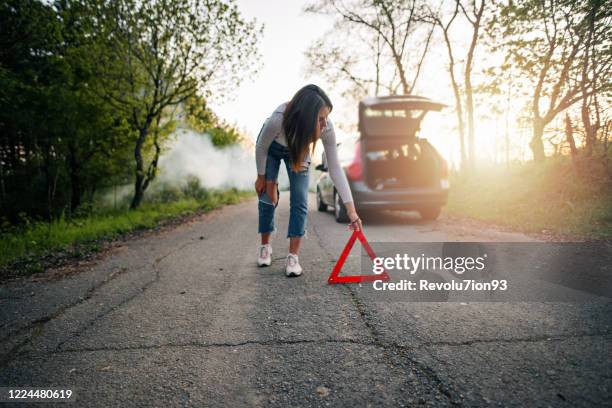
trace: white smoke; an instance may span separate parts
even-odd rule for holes
[[[199,133],[189,129],[179,129],[175,133],[161,155],[159,162],[159,171],[157,177],[145,193],[145,197],[168,186],[183,187],[191,177],[197,177],[202,187],[212,189],[222,189],[234,187],[239,189],[250,190],[254,188],[254,183],[257,176],[254,146],[247,143],[231,145],[226,147],[217,147],[212,144],[210,137],[207,133]],[[116,206],[118,202],[126,204],[133,194],[133,183],[104,191],[102,199],[103,203],[109,206]],[[285,191],[289,189],[289,181],[284,162],[281,163],[278,179],[280,191]],[[311,165],[310,187],[313,192],[318,172],[314,172]]]
[[[212,143],[209,135],[199,133],[186,129],[180,129],[177,133],[168,147],[166,152],[160,157],[158,183],[163,184],[183,185],[190,175],[198,178],[202,187],[209,188],[226,188],[235,187],[241,189],[252,189],[256,178],[256,169],[253,149],[240,144],[233,145],[221,148],[215,147]]]
[[[196,176],[200,181],[200,185],[205,188],[229,188],[234,187],[247,190],[253,189],[257,175],[254,146],[246,144],[238,144],[220,148],[213,145],[208,133],[199,133],[189,129],[179,129],[175,134],[172,141],[160,158],[158,176],[152,186],[152,191],[161,185],[184,185],[189,176]],[[281,163],[278,180],[280,190],[288,190],[290,185],[284,162]],[[311,165],[311,175],[310,179],[311,189],[314,189],[316,182]]]

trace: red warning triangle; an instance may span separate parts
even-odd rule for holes
[[[390,278],[385,270],[380,274],[370,275],[361,275],[339,276],[340,271],[354,244],[357,238],[362,244],[371,259],[374,260],[376,256],[366,239],[362,231],[360,230],[354,230],[331,273],[328,279],[328,284],[345,283],[356,283],[360,282],[381,280],[386,281]]]

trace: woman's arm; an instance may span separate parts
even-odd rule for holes
[[[271,144],[280,130],[282,125],[282,115],[275,112],[264,122],[257,139],[256,146],[256,164],[258,176],[265,176],[265,172],[268,150]]]
[[[280,114],[275,111],[264,123],[259,133],[256,144],[256,156],[257,178],[255,184],[255,189],[258,194],[264,193],[266,186],[265,174],[266,168],[267,156],[270,145],[280,131],[282,124],[282,114]]]
[[[324,148],[328,166],[328,170],[331,178],[346,208],[348,217],[352,222],[359,219],[355,209],[354,202],[348,181],[345,173],[340,164],[337,151],[335,132],[331,120],[328,120],[327,128],[326,128],[321,136]],[[361,225],[359,221],[359,229],[361,229]]]
[[[349,226],[351,230],[355,229],[362,230],[362,223],[360,217],[358,216],[354,206],[354,202],[350,202],[345,204],[346,209],[348,218],[351,222]]]

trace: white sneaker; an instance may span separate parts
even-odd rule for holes
[[[266,244],[264,245],[260,245],[259,249],[258,262],[257,260],[258,266],[270,266],[271,264],[271,260],[272,248],[270,244]]]
[[[302,267],[300,266],[298,256],[294,254],[290,253],[287,255],[286,262],[286,276],[289,277],[296,277],[301,275],[302,273]]]

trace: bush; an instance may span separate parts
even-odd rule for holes
[[[184,196],[183,192],[178,186],[163,184],[158,190],[150,191],[146,200],[147,201],[153,203],[168,203],[175,202],[181,200]],[[147,197],[147,194],[144,195]]]
[[[185,197],[192,198],[200,201],[203,200],[207,200],[210,196],[210,191],[207,189],[201,186],[199,178],[195,176],[189,176],[186,183],[185,187],[183,187],[182,191]]]

